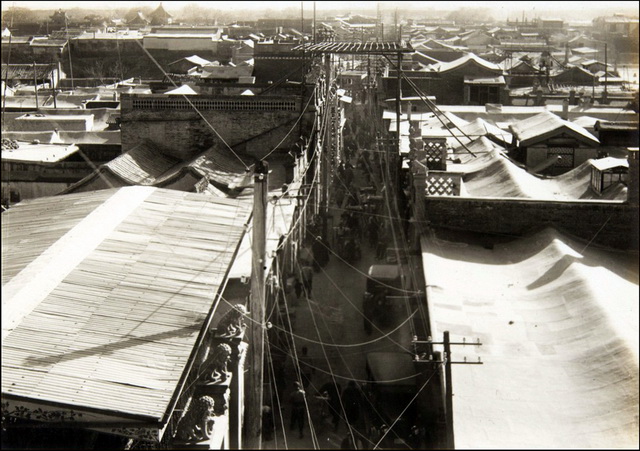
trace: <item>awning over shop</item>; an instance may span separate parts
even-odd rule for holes
[[[456,448],[491,449],[638,448],[638,342],[638,260],[575,242],[550,228],[537,234],[488,249],[480,245],[457,242],[449,242],[434,236],[421,239],[428,304],[434,341],[441,341],[444,331],[450,331],[452,342],[481,340],[482,346],[453,346],[451,358],[455,361],[483,359],[484,365],[454,365],[453,370],[453,423]]]

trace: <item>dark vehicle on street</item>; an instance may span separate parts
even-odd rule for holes
[[[381,445],[387,445],[380,447],[388,449],[410,449],[409,440],[412,425],[416,423],[417,413],[416,404],[412,401],[416,391],[416,371],[411,355],[407,353],[393,352],[372,352],[366,354],[366,371],[369,389],[368,395],[376,413],[371,419],[372,425],[379,429],[383,425],[391,427]]]
[[[372,330],[372,322],[382,327],[388,326],[391,319],[391,311],[393,307],[392,300],[388,298],[402,296],[405,292],[405,278],[402,273],[400,265],[372,265],[369,269],[363,301],[364,325],[365,330],[369,335]]]

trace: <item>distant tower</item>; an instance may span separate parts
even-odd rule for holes
[[[378,2],[377,5],[377,13],[376,28],[376,32],[378,39],[378,40],[382,41],[384,40],[383,33],[382,11],[380,2]]]
[[[397,43],[398,41],[399,43],[401,39],[399,31],[398,20],[398,10],[396,7],[394,14],[394,31]]]
[[[172,20],[172,16],[164,9],[161,2],[156,10],[150,15],[151,25],[162,25],[171,24]]]

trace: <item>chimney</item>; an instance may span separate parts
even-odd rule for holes
[[[569,99],[565,99],[563,100],[562,109],[561,118],[566,121],[568,120],[569,116]]]
[[[410,121],[412,120],[411,114],[412,106],[411,101],[408,101],[407,104],[407,120]]]

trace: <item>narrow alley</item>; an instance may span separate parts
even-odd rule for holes
[[[313,271],[304,267],[305,253],[301,252],[300,280],[304,278],[304,273],[312,274],[312,286],[309,295],[305,289],[288,290],[284,304],[291,321],[291,334],[281,334],[282,338],[290,335],[291,341],[281,340],[279,345],[270,343],[267,353],[287,354],[278,360],[274,354],[269,376],[265,376],[265,404],[270,404],[275,430],[275,436],[263,429],[263,447],[270,449],[294,448],[301,449],[337,449],[346,447],[349,439],[355,442],[358,449],[379,447],[410,448],[396,432],[403,420],[398,414],[409,405],[381,407],[372,391],[371,380],[373,373],[382,372],[385,379],[399,378],[398,386],[416,390],[411,369],[395,368],[387,362],[372,371],[367,371],[367,358],[374,360],[375,353],[400,353],[407,358],[411,352],[411,314],[404,298],[370,321],[363,304],[371,265],[384,265],[386,261],[378,240],[369,239],[366,226],[370,217],[376,217],[382,228],[384,215],[355,209],[357,221],[353,235],[358,243],[350,249],[347,236],[340,236],[341,215],[350,210],[345,199],[339,206],[335,201],[331,202],[329,224],[336,225],[328,233],[328,243],[321,242],[329,256],[326,266],[318,265]],[[302,435],[292,427],[292,406],[291,397],[296,381],[302,381],[306,395]],[[376,176],[365,177],[364,170],[371,166],[363,165],[353,169],[353,181],[348,191],[359,191]],[[360,403],[354,408],[349,406],[349,395],[344,390],[355,383]],[[321,397],[324,392],[336,389],[339,399],[327,404]],[[266,384],[273,379],[277,381],[278,393]],[[384,425],[391,425],[399,420],[398,424],[385,435]],[[319,237],[310,236],[312,247]],[[347,187],[337,174],[337,183]],[[351,428],[346,421],[345,417],[352,417]],[[284,369],[274,368],[283,360]],[[314,258],[312,251],[306,257]],[[395,240],[388,238],[389,244]]]

